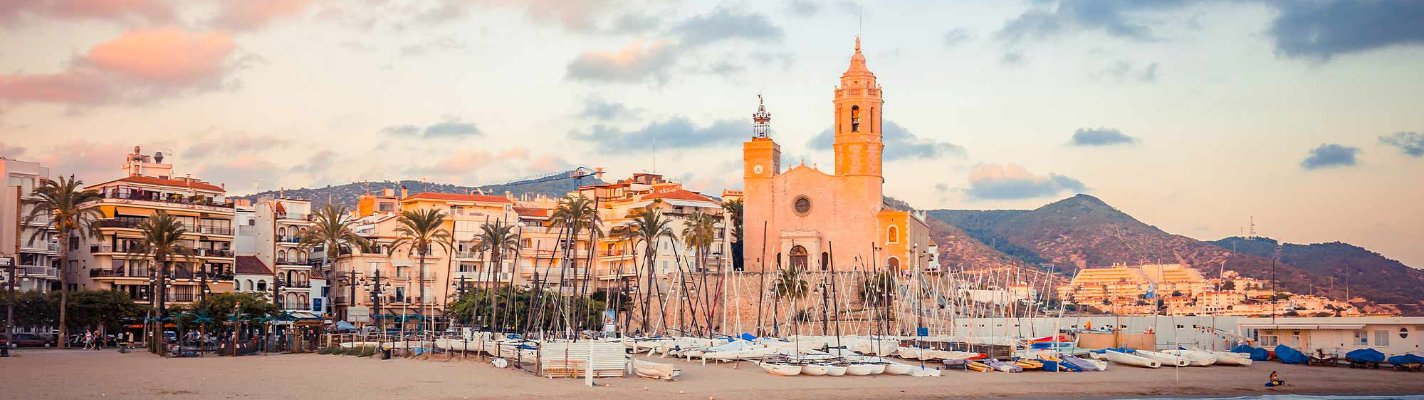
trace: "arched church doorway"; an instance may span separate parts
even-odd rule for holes
[[[900,260],[896,257],[891,256],[887,261],[887,267],[890,268],[895,269],[899,269],[900,267]]]
[[[795,245],[790,252],[790,263],[792,268],[799,270],[805,270],[808,266],[808,258],[809,254],[806,248],[800,245]]]

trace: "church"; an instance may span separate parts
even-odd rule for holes
[[[770,114],[762,103],[753,117],[754,136],[743,144],[744,170],[744,264],[749,270],[771,271],[789,266],[802,269],[829,270],[832,259],[836,271],[884,269],[903,271],[924,267],[936,260],[923,214],[887,205],[883,193],[882,157],[884,150],[881,119],[883,114],[883,89],[868,67],[857,36],[854,53],[834,92],[834,174],[801,163],[782,171],[781,148],[769,134]]]

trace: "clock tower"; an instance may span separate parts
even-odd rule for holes
[[[750,141],[744,142],[744,178],[750,186],[751,180],[770,178],[780,174],[780,158],[781,154],[779,146],[769,136],[769,123],[772,115],[766,110],[763,100],[759,94],[759,103],[757,111],[752,115],[754,136]]]

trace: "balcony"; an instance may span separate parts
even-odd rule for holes
[[[113,228],[138,229],[144,218],[134,217],[128,217],[124,218],[119,218],[101,219],[96,221],[96,226],[100,228]],[[183,225],[184,229],[190,234],[218,235],[229,236],[233,236],[233,229],[230,227],[224,227],[202,226],[194,227]]]
[[[196,295],[192,293],[175,293],[169,295],[167,300],[171,302],[192,302],[196,301]]]
[[[136,194],[130,194],[119,192],[104,192],[100,194],[104,200],[122,203],[140,202],[153,203],[191,209],[197,209],[210,208],[229,212],[233,209],[234,205],[230,203],[219,203],[205,197],[191,198],[176,194],[165,194],[157,192],[144,192]]]
[[[89,276],[92,278],[140,278],[147,279],[151,274],[149,269],[145,268],[130,268],[126,269],[113,270],[97,269],[93,269],[89,271]]]
[[[234,254],[231,250],[221,249],[214,249],[200,248],[195,250],[196,255],[203,257],[230,258],[234,256]]]
[[[24,276],[34,277],[48,279],[60,279],[58,268],[41,266],[22,266],[20,267],[19,275]]]
[[[38,242],[31,244],[24,240],[20,240],[20,251],[34,253],[46,253],[55,254],[58,252],[59,248],[58,244],[54,243],[48,243]]]
[[[210,235],[233,236],[233,228],[227,227],[199,226],[196,232],[201,234]]]
[[[312,261],[308,260],[303,260],[295,258],[277,258],[276,262],[279,266],[288,267],[293,267],[308,268],[312,266]],[[319,259],[316,263],[316,265],[320,265]]]
[[[480,253],[473,251],[458,251],[454,253],[456,259],[469,259],[476,260],[480,258]]]
[[[297,236],[281,236],[277,238],[277,243],[301,243],[301,237]]]
[[[282,213],[277,213],[276,215],[279,220],[285,219],[286,220],[298,220],[305,221],[309,220],[310,214],[300,213],[295,213],[286,212]]]
[[[294,283],[282,283],[282,289],[309,289],[311,285],[310,286],[310,282],[298,282]]]

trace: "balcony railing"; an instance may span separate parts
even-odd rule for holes
[[[288,212],[284,213],[276,213],[277,219],[305,220],[309,220],[309,214],[301,213],[293,213]]]
[[[203,234],[216,235],[233,236],[233,229],[229,227],[199,226],[196,232]]]
[[[307,260],[303,260],[295,258],[277,258],[275,264],[284,265],[310,266],[312,265],[311,261]],[[320,265],[319,259],[317,263],[317,265]]]
[[[112,218],[110,219],[103,219],[96,221],[97,226],[101,228],[115,228],[138,229],[144,218]],[[194,227],[188,226],[184,223],[183,227],[189,233],[232,236],[234,230],[230,227],[200,226]]]
[[[58,268],[41,266],[21,266],[20,274],[25,276],[38,277],[57,279],[59,278],[59,273]]]
[[[282,287],[284,288],[301,289],[310,288],[310,282],[298,282],[296,283],[283,283]]]
[[[175,293],[168,296],[168,301],[175,302],[192,302],[196,300],[196,295],[192,293]]]
[[[233,257],[234,253],[230,250],[222,249],[216,249],[198,248],[200,249],[195,249],[195,253],[199,256],[204,257]]]
[[[297,236],[282,236],[277,238],[278,243],[301,243],[301,237]]]
[[[201,206],[232,209],[234,205],[230,203],[219,203],[214,201],[210,198],[199,198],[195,199],[186,197],[179,195],[164,195],[158,192],[147,192],[140,194],[130,194],[119,192],[105,192],[100,194],[104,199],[108,199],[154,202],[178,205],[197,206]]]

